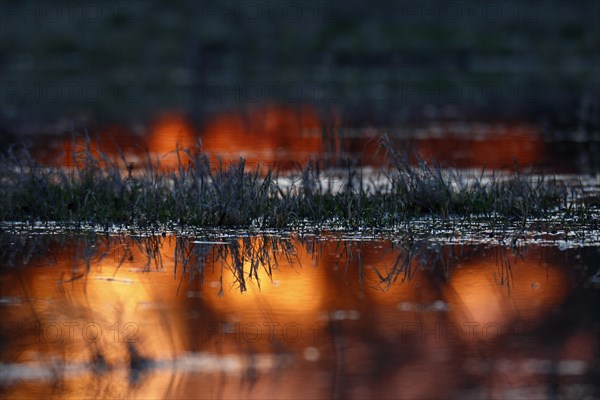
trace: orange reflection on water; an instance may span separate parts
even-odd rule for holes
[[[323,250],[329,257],[323,257],[320,267],[324,269],[331,269],[328,284],[331,308],[349,311],[355,310],[360,313],[360,321],[356,324],[369,330],[371,335],[389,343],[397,343],[409,338],[406,334],[407,329],[412,329],[417,321],[434,323],[438,315],[427,310],[440,298],[434,283],[430,279],[417,258],[408,256],[404,250],[395,246],[390,241],[353,243],[349,242],[342,246],[338,243],[329,243]]]
[[[497,125],[476,125],[469,131],[467,135],[463,134],[456,136],[451,129],[445,132],[442,137],[417,139],[416,144],[416,151],[426,160],[440,162],[444,165],[459,167],[513,168],[516,162],[519,166],[529,166],[539,164],[543,161],[544,153],[544,145],[541,135],[540,129],[530,125],[515,123],[508,123]]]
[[[199,129],[195,128],[191,121],[185,114],[178,112],[164,112],[151,123],[148,135],[139,135],[118,126],[114,126],[101,130],[100,134],[92,136],[90,148],[96,158],[100,150],[113,161],[120,159],[119,149],[133,165],[140,166],[145,165],[147,155],[154,162],[159,161],[161,170],[171,170],[177,167],[180,159],[185,167],[188,157],[181,152],[179,160],[175,149],[195,149],[199,141],[203,151],[210,155],[214,166],[219,157],[226,163],[231,161],[236,162],[243,157],[250,165],[275,163],[283,168],[305,164],[309,159],[321,157],[323,148],[322,123],[315,109],[311,107],[292,108],[273,105],[247,111],[230,112],[214,115]],[[63,165],[73,165],[73,155],[86,149],[86,140],[78,138],[74,140],[70,137],[62,142]]]
[[[203,149],[214,157],[222,156],[224,160],[237,160],[241,157],[254,164],[258,162],[270,164],[274,162],[284,163],[295,162],[303,164],[311,158],[320,155],[322,151],[322,138],[321,133],[322,123],[315,109],[306,106],[299,109],[277,106],[270,106],[252,110],[246,112],[226,113],[214,116],[204,126],[201,133]]]
[[[97,140],[93,139],[75,138],[62,141],[61,150],[62,158],[61,162],[63,166],[74,166],[81,167],[85,164],[85,160],[88,156],[98,160],[102,151],[104,153],[104,147],[99,144]]]
[[[361,164],[378,166],[386,163],[377,138],[384,132],[374,128],[354,131],[352,135],[346,137],[340,129],[341,122],[335,119],[329,127],[312,106],[292,107],[271,105],[259,108],[221,113],[209,116],[201,126],[196,127],[186,114],[174,111],[162,113],[151,123],[147,135],[142,135],[118,126],[111,126],[101,130],[98,136],[92,135],[91,147],[93,156],[97,156],[100,148],[110,159],[117,160],[121,158],[117,146],[134,166],[144,166],[148,155],[153,162],[160,161],[160,167],[164,170],[171,170],[178,166],[179,161],[175,149],[194,148],[201,142],[201,149],[209,155],[214,167],[220,157],[225,163],[238,161],[243,157],[252,168],[258,163],[278,166],[284,170],[305,165],[311,159],[335,160],[339,157],[355,160]],[[507,122],[496,124],[433,125],[422,128],[413,127],[404,139],[394,136],[393,130],[389,133],[391,138],[398,141],[395,145],[398,152],[416,153],[425,160],[438,162],[443,166],[463,168],[478,168],[511,169],[515,166],[530,166],[543,165],[546,161],[544,144],[540,129],[535,126],[522,123]],[[69,136],[62,145],[64,165],[73,165],[73,152],[85,148],[85,140],[77,138],[75,143]],[[180,153],[182,164],[187,165],[187,156]]]
[[[67,379],[62,397],[79,397],[93,384],[99,384],[117,397],[186,397],[212,390],[215,380],[227,378],[221,393],[225,397],[330,397],[334,390],[341,397],[438,397],[461,387],[465,372],[461,368],[466,357],[465,346],[472,338],[464,324],[479,324],[472,332],[496,336],[497,330],[485,331],[485,324],[495,324],[509,339],[514,321],[541,322],[563,303],[571,287],[564,266],[553,263],[552,258],[534,249],[521,258],[512,255],[494,257],[478,248],[465,250],[466,258],[451,258],[446,250],[438,254],[443,260],[428,257],[431,248],[409,249],[387,240],[359,242],[332,237],[312,242],[294,238],[280,242],[270,237],[225,238],[223,242],[180,240],[173,237],[112,238],[53,245],[50,249],[51,261],[5,272],[1,277],[2,296],[21,298],[20,305],[0,308],[5,322],[38,321],[45,327],[60,325],[65,333],[76,322],[75,342],[23,341],[21,337],[9,337],[14,342],[3,349],[2,359],[15,363],[46,361],[49,355],[63,358],[66,363],[88,362],[97,351],[115,368],[103,374],[83,374]],[[213,355],[216,372],[176,370],[170,363],[145,373],[141,386],[132,385],[126,372],[132,355],[124,340],[133,333],[133,345],[142,356],[152,360],[178,360],[188,352]],[[253,360],[258,356],[276,356],[290,354],[290,364],[276,364],[274,369],[248,372],[254,380],[250,388],[237,386],[240,360]],[[98,342],[82,340],[82,328],[90,323],[100,326],[103,334]],[[589,359],[571,340],[564,346],[570,357]],[[588,344],[591,335],[582,330],[577,335]],[[450,324],[464,330],[458,340]],[[492,352],[498,341],[483,341]],[[450,276],[437,270],[443,264]],[[51,388],[41,385],[37,395]],[[246,290],[240,293],[241,276]],[[187,272],[181,273],[185,259]]]
[[[187,117],[181,113],[172,112],[161,115],[152,123],[150,133],[148,137],[145,141],[148,147],[149,153],[159,160],[162,168],[172,169],[178,166],[179,162],[178,155],[174,152],[178,149],[194,148],[196,144],[198,136],[191,123]],[[185,155],[182,161],[185,166]]]
[[[417,315],[438,315],[447,311],[454,322],[461,326],[467,323],[496,324],[503,329],[518,321],[530,322],[542,319],[562,302],[569,291],[568,280],[564,270],[542,258],[539,252],[531,252],[523,259],[511,256],[502,262],[488,256],[471,257],[469,261],[459,261],[453,268],[448,284],[440,286],[417,258],[407,256],[404,250],[392,247],[390,242],[345,243],[332,241],[319,244],[318,250],[309,250],[302,242],[292,241],[290,248],[279,248],[263,238],[253,237],[222,245],[192,244],[206,247],[223,246],[219,252],[209,251],[202,267],[202,278],[189,282],[187,275],[181,275],[181,259],[177,274],[173,274],[176,258],[174,237],[150,242],[152,251],[148,252],[149,244],[120,243],[105,248],[98,244],[101,257],[86,262],[77,259],[78,247],[67,246],[57,253],[53,264],[39,269],[30,268],[23,270],[21,295],[29,294],[34,300],[51,298],[56,307],[49,309],[43,301],[35,306],[52,314],[52,318],[75,316],[82,325],[86,318],[104,323],[119,321],[143,322],[154,330],[147,337],[145,349],[149,354],[165,356],[165,343],[170,343],[172,354],[180,354],[193,339],[187,336],[190,321],[186,322],[188,307],[201,307],[214,320],[262,324],[276,319],[282,323],[296,322],[306,328],[326,314],[338,310],[347,311],[346,319],[372,319],[385,325],[386,335],[393,331],[402,333],[403,323]]]
[[[157,266],[154,260],[149,261],[143,249],[134,245],[104,247],[105,243],[97,243],[99,255],[86,262],[82,256],[80,247],[69,245],[60,249],[55,258],[43,266],[24,270],[21,282],[15,289],[21,295],[28,294],[36,317],[43,333],[35,333],[38,343],[49,344],[51,351],[62,351],[69,361],[90,361],[90,348],[100,348],[109,363],[122,362],[130,357],[125,346],[129,341],[143,348],[144,354],[152,357],[163,358],[181,354],[184,350],[181,340],[186,331],[181,322],[179,313],[181,298],[174,295],[162,296],[163,292],[175,293],[178,284],[172,278],[172,256],[174,248],[171,241],[162,241],[159,256],[171,254],[162,261],[164,269]],[[47,339],[46,330],[60,339]],[[72,340],[68,340],[69,329]]]
[[[211,342],[223,351],[239,352],[240,347],[250,347],[255,351],[270,352],[279,342],[290,348],[295,348],[299,351],[306,346],[314,345],[314,336],[311,332],[319,320],[319,315],[326,307],[324,303],[325,292],[323,271],[317,268],[313,258],[302,246],[296,246],[292,254],[270,252],[253,258],[244,258],[236,268],[233,253],[228,253],[219,263],[207,268],[204,278],[205,284],[201,291],[202,298],[207,307],[218,316],[221,322],[205,325],[204,330],[211,335]],[[263,238],[255,237],[237,240],[239,247],[252,247],[255,251],[269,245]]]
[[[461,326],[476,324],[473,332],[485,335],[486,326],[492,329],[505,331],[512,323],[521,322],[532,324],[539,322],[552,310],[563,302],[569,290],[568,280],[564,270],[542,259],[539,252],[530,252],[524,260],[510,255],[503,261],[491,259],[480,259],[458,264],[452,273],[449,286],[446,291],[451,307],[451,319]]]
[[[211,274],[205,277],[212,280],[213,284],[208,286],[205,299],[215,308],[238,318],[242,315],[253,318],[260,318],[269,316],[261,316],[261,309],[266,312],[272,312],[297,316],[303,314],[315,314],[320,308],[323,289],[315,271],[316,267],[311,255],[301,248],[297,248],[294,255],[288,258],[280,254],[278,262],[274,261],[275,254],[269,254],[267,259],[243,259],[243,270],[238,271],[233,268],[214,268]],[[264,245],[261,238],[255,237],[250,239],[254,248],[259,248]],[[234,265],[230,254],[223,261],[228,265]],[[244,291],[240,290],[240,274],[244,275]],[[222,292],[220,286],[216,282],[222,282],[223,287]],[[244,245],[240,239],[240,246]]]

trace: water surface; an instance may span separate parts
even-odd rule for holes
[[[537,123],[515,120],[481,121],[445,120],[406,124],[394,127],[349,125],[338,117],[325,115],[308,105],[291,107],[274,104],[212,114],[200,122],[194,122],[188,114],[174,111],[157,111],[154,117],[137,124],[119,124],[107,122],[88,127],[89,146],[94,152],[100,150],[113,160],[120,160],[124,156],[133,167],[144,167],[148,161],[159,162],[161,168],[168,170],[188,161],[184,154],[177,155],[177,149],[199,148],[208,155],[215,166],[221,160],[225,163],[245,159],[250,168],[259,164],[285,170],[292,170],[304,167],[309,160],[321,160],[323,167],[335,166],[350,159],[355,165],[379,167],[387,163],[378,138],[387,134],[398,152],[410,155],[413,161],[420,159],[447,167],[463,169],[492,169],[513,170],[517,167],[550,173],[590,174],[599,171],[600,161],[597,154],[600,138],[595,132],[573,131],[565,135],[555,129],[549,130]],[[83,134],[67,131],[32,139],[32,153],[37,160],[47,163],[72,166],[76,156],[88,146]]]
[[[3,397],[250,398],[515,398],[577,398],[598,396],[598,287],[597,247],[561,250],[553,245],[512,248],[492,244],[456,245],[379,238],[363,239],[336,234],[304,235],[216,235],[188,238],[165,235],[90,235],[8,234],[1,235],[0,310],[2,319],[1,380]]]

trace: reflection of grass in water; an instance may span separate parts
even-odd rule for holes
[[[79,270],[88,271],[103,260],[113,247],[126,248],[125,255],[114,259],[115,270],[122,266],[124,258],[135,257],[149,268],[161,268],[171,256],[160,249],[172,249],[173,265],[177,265],[175,272],[190,279],[201,279],[205,269],[220,263],[222,267],[231,270],[237,279],[257,279],[259,268],[264,268],[269,277],[278,269],[278,260],[286,260],[280,264],[295,263],[298,246],[305,247],[312,257],[318,257],[323,253],[339,253],[340,263],[353,261],[353,268],[362,269],[359,247],[366,244],[340,239],[339,243],[265,235],[221,238],[219,242],[167,237],[160,235],[136,236],[113,236],[93,235],[85,236],[35,235],[19,241],[20,236],[3,233],[0,237],[0,262],[10,258],[18,266],[21,260],[32,260],[32,256],[47,257],[44,251],[56,250],[66,243],[74,243],[77,267],[72,269],[75,275]],[[478,260],[481,255],[478,248],[458,254],[453,251],[442,252],[433,250],[428,246],[420,246],[418,242],[406,239],[398,246],[390,243],[390,247],[385,247],[385,254],[389,250],[394,257],[385,257],[386,265],[378,264],[390,271],[390,275],[381,274],[382,284],[375,288],[387,291],[411,280],[417,268],[431,264],[434,268],[428,268],[427,280],[435,280],[438,273],[451,274],[456,262],[462,259]],[[161,361],[147,356],[143,347],[127,343],[123,347],[127,358],[124,366],[129,372],[129,384],[132,389],[146,382],[148,373],[163,368]],[[114,361],[104,355],[102,348],[91,346],[86,349],[89,361],[85,366],[96,374],[98,379],[109,377],[117,366]],[[483,258],[490,261],[489,266],[496,265],[498,277],[494,283],[508,287],[512,276],[509,254],[505,248],[495,248]],[[335,343],[340,343],[361,334],[348,329]],[[16,250],[10,250],[13,254],[4,254],[7,243],[17,243],[21,254]],[[422,306],[424,311],[441,311],[432,307],[435,303],[417,303],[415,307]],[[62,377],[60,368],[69,363],[57,364],[55,380],[59,383]],[[437,282],[432,288],[448,287],[449,282]],[[83,309],[83,318],[92,319],[90,310]],[[368,251],[362,251],[365,264],[373,261],[366,256]],[[165,241],[176,240],[175,246],[167,246]],[[245,285],[242,280],[238,286],[241,291]],[[380,254],[371,258],[382,259]],[[341,321],[331,323],[342,325]],[[371,339],[375,336],[364,336]]]
[[[280,259],[285,259],[291,265],[298,261],[293,243],[288,239],[275,236],[259,235],[261,236],[246,236],[235,238],[223,244],[210,244],[196,243],[185,238],[177,238],[174,257],[175,262],[174,267],[176,272],[180,263],[182,274],[188,274],[191,280],[197,277],[204,283],[207,261],[213,266],[218,262],[220,266],[220,286],[219,295],[223,294],[223,267],[231,271],[235,284],[242,293],[247,290],[247,279],[254,280],[259,288],[261,284],[259,274],[261,267],[268,278],[272,280],[273,270],[277,269]]]
[[[458,252],[451,246],[442,246],[432,250],[425,241],[415,240],[406,236],[390,243],[379,255],[364,256],[360,249],[364,245],[368,247],[382,242],[367,240],[360,242],[333,237],[325,242],[316,239],[264,234],[240,236],[233,235],[219,241],[201,241],[182,236],[165,236],[161,234],[134,236],[125,234],[112,236],[97,234],[60,233],[28,235],[16,233],[2,232],[0,236],[0,264],[7,268],[20,268],[33,265],[51,265],[57,262],[56,251],[64,251],[66,245],[71,248],[73,266],[68,275],[63,272],[57,284],[61,286],[80,280],[86,280],[86,275],[108,259],[115,269],[108,276],[118,280],[120,270],[126,262],[143,266],[133,270],[137,272],[167,271],[167,266],[172,266],[173,277],[181,280],[178,291],[185,280],[197,280],[204,285],[208,276],[221,278],[221,293],[223,289],[222,277],[225,270],[229,271],[234,280],[231,284],[242,292],[247,291],[247,281],[252,279],[260,291],[262,275],[272,281],[274,272],[281,264],[302,267],[302,260],[298,257],[299,245],[317,265],[322,257],[333,256],[337,266],[347,271],[351,264],[357,268],[361,288],[364,280],[373,289],[386,291],[392,286],[410,282],[420,268],[424,268],[437,276],[436,280],[447,282],[457,261],[469,256],[473,251]],[[494,280],[500,286],[506,286],[509,291],[512,285],[512,267],[508,247],[493,247],[497,269]],[[364,275],[364,262],[372,266],[374,275],[369,277]],[[515,254],[518,258],[520,249],[514,248]]]
[[[43,327],[50,323],[78,321],[80,325],[101,320],[103,314],[95,311],[88,301],[88,274],[111,265],[115,270],[108,270],[108,275],[118,278],[119,271],[127,261],[141,266],[140,272],[165,269],[168,260],[172,261],[174,277],[178,272],[178,265],[184,265],[179,271],[182,281],[186,278],[192,280],[201,276],[206,264],[214,266],[220,263],[221,267],[232,271],[241,291],[245,290],[245,279],[258,279],[258,268],[264,268],[270,279],[273,269],[277,268],[279,256],[292,260],[294,252],[293,246],[288,239],[284,240],[277,237],[247,237],[216,244],[195,243],[188,238],[163,237],[162,235],[122,236],[51,234],[21,235],[2,232],[0,236],[0,266],[19,272],[24,267],[40,266],[57,263],[61,268],[57,281],[49,283],[51,288],[56,283],[58,290],[50,308],[38,299],[50,296],[45,292],[38,292],[35,285],[21,278],[23,301],[27,305],[18,318],[20,322]],[[33,347],[41,352],[39,362],[54,368],[43,375],[57,385],[70,376],[65,368],[79,368],[83,371],[87,370],[96,375],[91,379],[103,379],[124,369],[128,372],[129,384],[133,387],[143,381],[144,373],[170,365],[170,361],[148,357],[143,345],[145,338],[141,338],[142,344],[126,342],[111,345],[112,335],[105,347],[84,341],[85,346],[80,348],[69,342],[48,345],[43,341]],[[19,355],[21,351],[31,351],[37,333],[28,331],[28,337],[11,337],[0,348],[3,359],[10,358],[12,362],[20,363]],[[170,315],[159,309],[161,325],[168,336],[172,335],[169,327],[176,316]],[[116,310],[115,321],[124,320],[117,299],[106,298]],[[39,369],[37,365],[26,364],[23,371],[27,374],[27,367],[35,374]],[[255,367],[248,354],[249,363],[246,373]],[[73,283],[78,283],[84,291],[74,290]],[[46,359],[49,354],[56,357],[51,362]],[[165,241],[177,241],[174,247]],[[68,265],[60,261],[65,255]],[[76,301],[78,294],[84,296]],[[25,379],[34,379],[26,375]]]
[[[568,189],[578,193],[581,188],[567,188],[552,179],[535,179],[519,172],[505,178],[496,175],[467,182],[455,171],[449,171],[420,162],[416,167],[408,162],[408,156],[395,150],[386,137],[381,139],[381,149],[386,155],[390,167],[376,172],[377,180],[367,181],[361,170],[349,162],[343,172],[343,186],[334,190],[319,162],[310,162],[301,172],[297,181],[286,185],[276,169],[246,169],[244,159],[237,163],[212,165],[200,148],[177,150],[178,166],[174,171],[164,171],[158,162],[147,161],[145,169],[133,170],[123,155],[116,162],[89,144],[73,155],[76,168],[39,166],[25,151],[12,151],[1,158],[0,218],[5,221],[56,221],[67,224],[90,223],[100,225],[122,224],[133,227],[148,228],[162,226],[285,228],[312,224],[333,223],[349,228],[360,227],[392,227],[421,215],[430,215],[438,217],[483,215],[492,220],[499,218],[524,220],[534,216],[546,216],[556,209],[581,212],[588,210],[584,203],[576,204],[568,198]]]

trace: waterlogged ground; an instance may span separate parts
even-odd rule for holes
[[[491,9],[452,2],[426,4],[391,2],[386,8],[355,4],[342,10],[333,2],[251,3],[189,2],[172,7],[150,1],[92,5],[93,19],[78,6],[31,1],[6,8],[1,40],[4,91],[0,90],[0,149],[3,156],[10,146],[23,140],[38,168],[16,146],[14,163],[0,158],[0,199],[0,316],[0,398],[494,398],[600,398],[600,263],[600,138],[597,96],[598,74],[589,60],[598,58],[597,2],[532,4],[496,1]],[[527,174],[513,190],[506,191],[509,207],[455,209],[425,206],[398,219],[396,206],[362,220],[350,206],[326,219],[297,218],[287,231],[264,231],[266,213],[228,226],[247,226],[248,230],[207,232],[181,215],[189,203],[157,222],[152,194],[160,200],[187,162],[183,148],[200,149],[210,160],[210,171],[244,157],[246,171],[272,168],[277,193],[319,187],[332,194],[389,190],[390,160],[380,146],[382,135],[414,167],[420,159],[453,191],[457,184],[491,186],[509,180],[516,169]],[[541,213],[529,214],[544,197],[532,189],[540,179],[556,179],[565,197]],[[62,180],[68,190],[49,190],[53,183],[111,161],[118,167],[114,174],[97,173],[88,186]],[[248,200],[236,190],[220,204],[208,196],[190,202],[195,206],[220,205],[237,211]],[[425,200],[438,199],[437,180],[418,179]],[[99,218],[98,213],[113,202],[132,218]],[[224,214],[214,220],[209,212],[203,223],[223,229]],[[132,202],[121,202],[125,188],[132,188]],[[102,197],[104,183],[119,195]],[[399,168],[411,178],[420,177],[409,169]],[[141,232],[134,225],[157,228]],[[145,47],[137,38],[150,36]]]
[[[569,236],[549,233],[543,241],[439,240],[444,235],[436,231],[431,238],[396,234],[384,236],[364,233],[229,234],[72,233],[46,230],[21,230],[4,226],[1,236],[0,311],[2,326],[0,352],[0,380],[2,397],[234,398],[594,398],[598,396],[600,276],[598,243],[577,247]]]
[[[440,163],[439,175],[459,183],[488,185],[510,178],[516,164],[528,171],[527,180],[555,179],[567,189],[565,205],[544,216],[510,219],[495,214],[434,216],[426,214],[383,227],[366,226],[351,232],[345,220],[296,223],[291,231],[265,231],[259,221],[250,221],[250,229],[208,231],[171,222],[146,232],[118,223],[3,221],[0,225],[0,389],[3,397],[106,398],[501,398],[597,398],[600,394],[600,317],[600,269],[599,182],[593,137],[584,137],[571,157],[560,156],[571,151],[565,140],[542,138],[540,129],[526,124],[461,124],[456,122],[388,133],[396,148],[430,163]],[[324,169],[315,182],[335,194],[345,191],[354,178],[366,189],[385,188],[388,170],[379,137],[385,130],[327,131],[312,111],[268,108],[255,113],[223,115],[197,130],[184,116],[174,114],[158,119],[150,131],[138,134],[116,127],[86,139],[58,138],[32,147],[33,158],[47,165],[77,166],[77,153],[128,161],[126,174],[142,174],[148,160],[161,172],[183,165],[176,150],[199,143],[213,164],[220,155],[225,162],[246,158],[249,171],[262,164],[282,170],[275,183],[284,190],[303,183],[302,167],[312,160],[319,160]]]
[[[564,205],[545,215],[510,218],[490,212],[479,215],[430,215],[426,213],[385,226],[365,226],[350,232],[345,220],[297,221],[291,231],[266,231],[260,221],[248,221],[249,229],[208,231],[170,221],[145,232],[112,220],[96,226],[86,221],[38,222],[33,218],[0,222],[0,393],[7,398],[405,398],[499,398],[600,398],[600,317],[600,226],[597,136],[543,137],[539,127],[523,124],[435,124],[402,132],[377,129],[344,132],[333,126],[329,131],[310,109],[290,110],[273,107],[247,114],[226,114],[196,128],[182,115],[172,114],[157,120],[150,130],[139,133],[118,126],[81,140],[67,135],[32,146],[35,160],[74,171],[78,154],[113,160],[130,176],[142,176],[149,161],[161,173],[182,166],[177,149],[200,145],[214,167],[220,155],[225,163],[245,157],[247,170],[273,165],[281,174],[274,178],[281,189],[300,187],[306,163],[318,160],[323,169],[314,182],[335,194],[350,189],[355,179],[366,189],[385,188],[388,168],[380,147],[382,134],[387,132],[396,149],[442,168],[434,170],[453,183],[492,185],[510,178],[517,164],[525,170],[528,183],[553,178],[566,189]]]

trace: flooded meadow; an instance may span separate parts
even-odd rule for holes
[[[600,46],[600,2],[348,1],[211,1],[126,0],[95,2],[27,0],[0,3],[0,398],[379,399],[600,399]]]
[[[583,153],[564,161],[534,125],[457,123],[413,127],[387,136],[382,128],[343,132],[339,127],[328,128],[310,111],[270,107],[251,114],[226,114],[200,129],[176,113],[158,119],[149,133],[135,134],[116,127],[101,135],[64,135],[4,158],[3,220],[0,230],[0,309],[2,329],[0,388],[3,397],[112,398],[592,398],[598,395],[600,246],[597,175],[588,172],[598,160]]]

